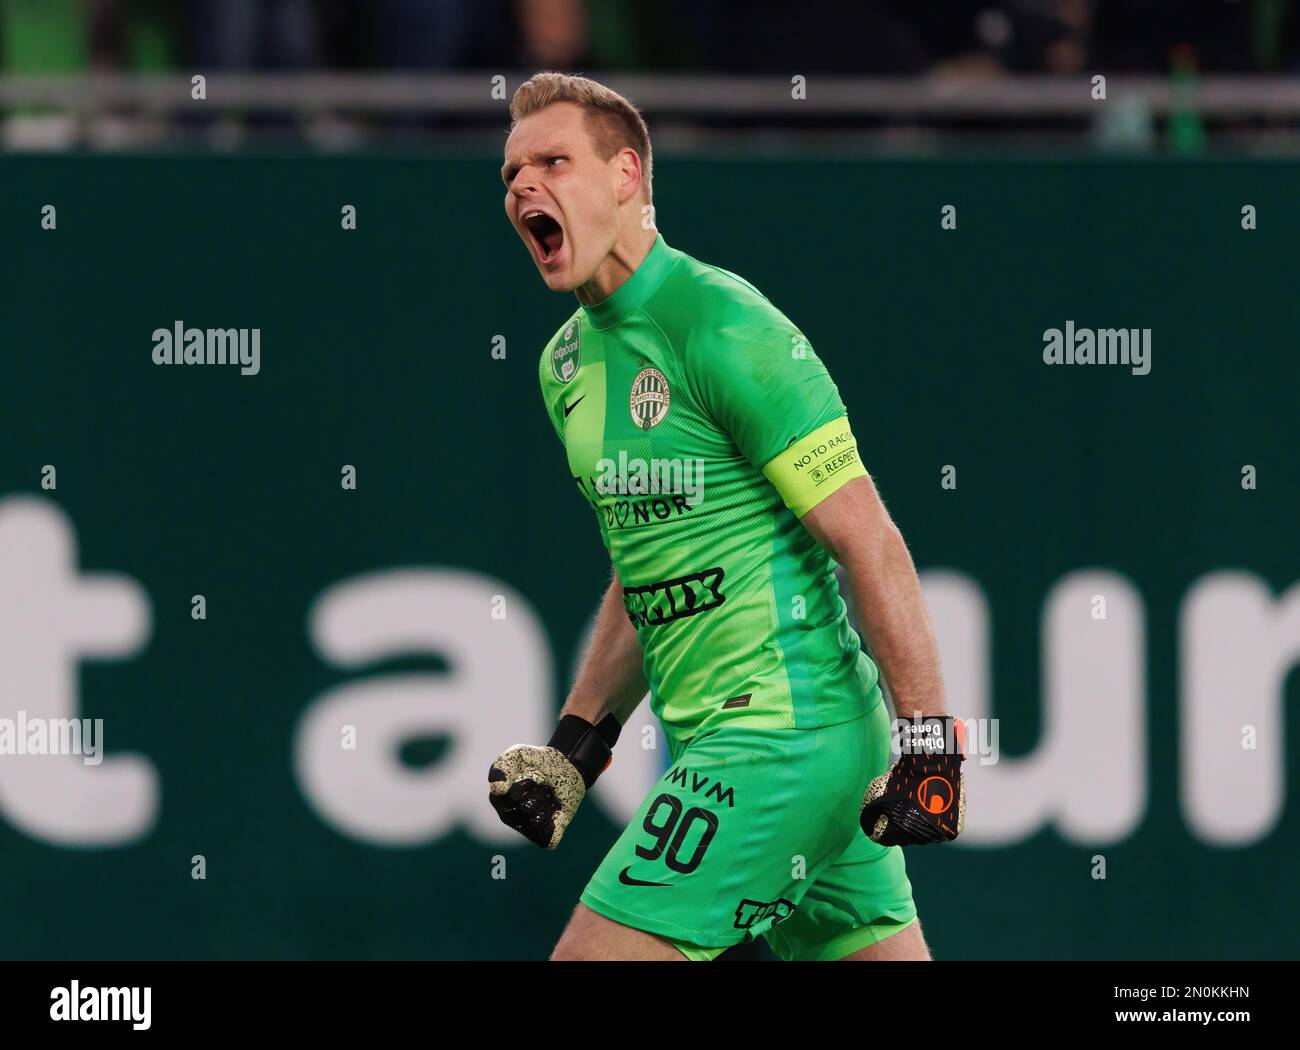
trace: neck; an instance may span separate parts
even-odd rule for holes
[[[579,304],[586,305],[597,303],[609,297],[637,270],[654,244],[658,230],[643,228],[640,221],[640,210],[638,206],[635,219],[623,223],[618,237],[612,249],[588,280],[578,287],[575,291]]]

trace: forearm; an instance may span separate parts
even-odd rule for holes
[[[625,611],[622,585],[615,574],[599,609],[589,649],[561,713],[576,715],[594,724],[611,712],[621,725],[625,724],[648,690],[643,671],[643,653],[633,627]]]
[[[843,555],[859,623],[865,633],[899,717],[947,714],[938,654],[919,581],[912,559],[899,530],[890,522],[865,544]]]
[[[615,574],[597,615],[592,641],[550,741],[545,746],[517,745],[500,754],[489,768],[489,801],[504,823],[543,848],[555,849],[573,818],[581,801],[611,761],[611,753],[621,728],[646,693],[640,646],[624,610],[622,585]]]

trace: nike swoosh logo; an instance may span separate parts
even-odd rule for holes
[[[583,395],[571,404],[566,404],[564,410],[564,416],[567,417],[577,406],[581,401],[585,399],[585,395]]]
[[[619,874],[619,880],[622,884],[632,886],[668,886],[672,884],[658,882],[641,880],[629,876],[630,866],[624,868]]]

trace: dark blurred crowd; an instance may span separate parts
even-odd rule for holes
[[[891,75],[1115,72],[1154,73],[1189,64],[1207,72],[1290,72],[1300,70],[1300,0],[681,0],[0,0],[0,52],[8,73],[58,73],[88,70],[379,70],[536,69]]]

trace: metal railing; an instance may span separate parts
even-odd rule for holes
[[[805,97],[795,98],[790,77],[610,76],[606,82],[632,99],[648,114],[703,117],[754,116],[946,119],[978,116],[995,119],[1048,118],[1073,119],[1091,117],[1110,101],[1140,99],[1157,117],[1189,105],[1206,118],[1300,118],[1300,77],[1207,77],[1191,84],[1177,84],[1164,77],[1108,77],[1106,102],[1093,99],[1090,78],[1016,77],[983,80],[808,77]],[[206,74],[206,99],[193,99],[191,75],[137,76],[0,77],[0,107],[37,107],[79,112],[127,109],[174,114],[201,106],[222,111],[268,108],[311,114],[420,114],[499,118],[512,91],[526,76],[485,72],[429,75],[391,74]]]
[[[735,146],[788,152],[797,148],[909,151],[996,145],[1030,149],[1091,147],[1156,149],[1171,117],[1194,115],[1196,142],[1256,153],[1300,154],[1300,78],[1211,76],[1194,81],[1155,77],[1107,77],[1104,99],[1097,99],[1092,78],[1017,77],[971,80],[931,77],[889,79],[812,76],[799,83],[793,75],[760,77],[636,75],[610,76],[606,82],[635,101],[648,116],[658,145],[672,151]],[[175,145],[230,150],[268,142],[328,150],[347,150],[396,142],[428,147],[499,148],[510,95],[528,74],[483,72],[433,75],[348,73],[205,75],[201,100],[191,74],[0,78],[0,149],[155,149]]]

